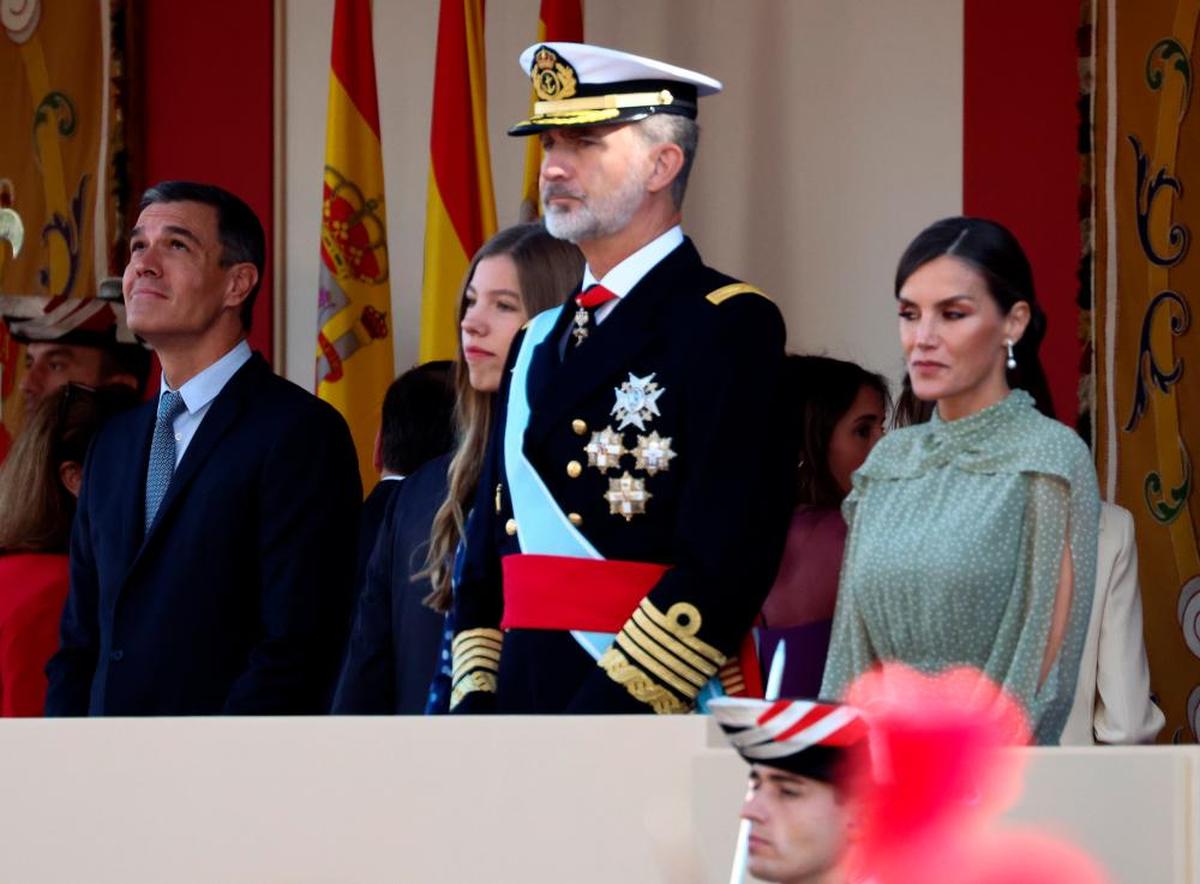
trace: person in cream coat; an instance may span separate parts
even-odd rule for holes
[[[1104,501],[1101,509],[1095,593],[1081,664],[1074,703],[1061,736],[1062,745],[1131,744],[1152,742],[1165,723],[1163,714],[1150,698],[1150,677],[1142,629],[1143,623],[1133,516],[1126,509]]]

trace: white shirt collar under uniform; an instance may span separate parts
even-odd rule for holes
[[[596,280],[589,265],[585,266],[581,291],[586,291],[591,285],[600,282],[618,298],[597,308],[595,321],[599,324],[642,279],[651,270],[684,241],[684,236],[680,225],[675,225],[665,232],[620,262],[606,273],[602,280]]]
[[[177,467],[189,443],[212,402],[232,377],[252,357],[252,351],[246,340],[242,339],[226,354],[180,386],[177,392],[182,396],[185,408],[173,421],[176,445],[175,462]],[[164,373],[160,382],[160,395],[171,390]]]

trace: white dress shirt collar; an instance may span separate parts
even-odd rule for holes
[[[590,267],[585,265],[581,291],[585,291],[596,282],[600,282],[619,299],[625,297],[648,272],[684,241],[684,236],[680,226],[677,224],[617,264],[600,281],[595,278]]]
[[[252,351],[247,341],[243,338],[229,352],[184,383],[178,390],[182,397],[189,414],[194,414],[204,408],[216,397],[231,378],[252,357]],[[164,373],[161,379],[160,394],[171,390]]]

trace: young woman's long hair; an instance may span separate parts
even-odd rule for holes
[[[963,261],[979,272],[1002,315],[1007,315],[1017,302],[1024,301],[1029,305],[1030,319],[1023,335],[1014,345],[1016,368],[1006,370],[1006,378],[1010,388],[1022,388],[1031,395],[1039,411],[1052,419],[1055,415],[1048,385],[1039,357],[1039,349],[1046,332],[1046,316],[1036,298],[1031,265],[1016,237],[999,223],[987,219],[971,217],[951,217],[936,222],[925,229],[910,243],[899,262],[896,273],[894,294],[898,298],[903,285],[916,270],[938,257],[951,256]],[[933,408],[923,408],[915,401],[910,387],[906,386],[897,405],[897,418],[918,423]]]
[[[455,379],[456,395],[455,415],[457,446],[448,470],[448,496],[435,514],[425,569],[419,576],[429,576],[433,589],[424,601],[436,611],[448,611],[452,600],[451,583],[455,550],[464,532],[465,514],[475,495],[490,430],[494,395],[476,390],[470,385],[469,374],[463,355],[460,334],[459,355]],[[458,315],[460,324],[467,310],[466,293],[479,261],[502,254],[511,258],[516,266],[523,307],[530,318],[545,310],[559,306],[578,287],[585,260],[576,245],[552,237],[539,222],[512,226],[499,232],[479,249],[467,270],[461,290]]]
[[[106,418],[138,403],[139,397],[131,387],[116,385],[94,389],[76,384],[67,384],[44,397],[31,412],[7,459],[0,468],[0,552],[30,552],[61,553],[66,551],[76,502],[60,478],[60,466],[66,462],[83,463],[90,440]]]

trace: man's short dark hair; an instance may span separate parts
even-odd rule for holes
[[[262,281],[265,265],[265,235],[262,225],[254,211],[237,196],[215,185],[184,181],[162,181],[145,190],[140,205],[140,211],[156,203],[194,202],[211,206],[217,211],[218,235],[222,247],[221,266],[228,267],[238,263],[252,263],[258,271],[258,278],[242,305],[240,314],[243,327],[247,332],[251,328],[253,308]]]
[[[449,361],[433,361],[409,370],[391,383],[385,396],[382,411],[381,447],[383,467],[393,473],[408,475],[424,463],[445,453],[453,445],[453,428],[452,417],[454,404],[453,363]]]

